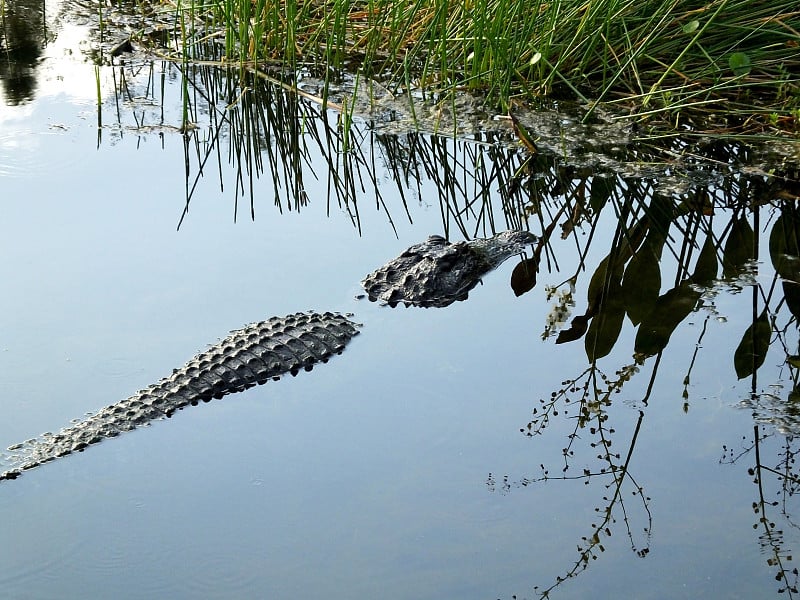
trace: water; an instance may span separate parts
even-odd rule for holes
[[[285,169],[246,172],[252,161],[229,161],[225,129],[182,215],[203,149],[215,133],[210,113],[198,114],[199,130],[186,147],[180,129],[180,71],[157,63],[145,80],[165,89],[164,113],[138,79],[118,104],[112,92],[121,72],[103,68],[103,126],[98,136],[92,65],[54,55],[46,44],[34,93],[0,107],[0,281],[1,448],[19,442],[121,399],[167,374],[197,351],[245,323],[301,310],[352,311],[364,329],[343,354],[309,372],[204,405],[0,484],[0,586],[10,598],[490,598],[533,597],[573,570],[577,574],[551,591],[555,598],[769,597],[779,591],[776,573],[798,546],[793,485],[764,470],[761,493],[748,469],[755,465],[753,416],[737,404],[748,399],[752,380],[735,378],[732,354],[751,319],[752,286],[718,285],[714,305],[691,313],[675,330],[659,363],[651,357],[586,427],[576,429],[580,389],[608,389],[597,371],[588,371],[583,341],[562,344],[540,339],[551,305],[543,290],[580,272],[572,316],[585,312],[588,280],[612,243],[617,218],[610,208],[596,221],[585,273],[576,268],[592,227],[584,222],[575,238],[553,238],[533,291],[516,298],[508,284],[516,260],[509,260],[461,303],[440,310],[388,309],[355,298],[362,276],[429,234],[471,232],[505,228],[499,172],[521,158],[503,148],[428,138],[387,138],[363,125],[357,129],[361,162],[358,180],[355,207],[329,179],[330,154],[311,135],[331,125],[309,119],[295,139],[306,159],[273,152]],[[759,371],[756,389],[786,397],[794,373],[783,359],[798,342],[791,322]],[[427,163],[398,190],[388,153],[394,146],[440,149],[445,163]],[[548,224],[562,201],[573,200],[580,176],[567,175],[567,191],[556,192],[549,171],[525,188]],[[793,440],[767,425],[757,429],[761,465],[792,470]],[[636,331],[627,320],[613,351],[597,364],[613,383],[631,359]],[[522,432],[571,378],[579,390],[560,399],[543,434],[528,438]],[[613,465],[629,465],[618,499],[602,458],[605,438]],[[765,249],[754,281],[767,296],[774,280]],[[499,159],[486,186],[472,184],[464,172],[480,178],[489,152]],[[663,252],[662,293],[672,287],[672,255]],[[290,208],[299,172],[308,203]],[[784,327],[787,318],[776,291],[769,305]],[[439,187],[454,165],[464,165],[460,181]],[[81,85],[47,88],[53,72]],[[598,529],[586,571],[579,556]],[[721,212],[715,230],[722,240],[727,217]],[[248,219],[251,180],[256,218]],[[766,207],[759,230],[769,233]],[[543,229],[535,216],[529,226],[540,235]]]

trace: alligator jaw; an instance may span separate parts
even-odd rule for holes
[[[479,238],[472,241],[468,242],[469,247],[486,257],[487,261],[495,268],[512,256],[523,252],[527,247],[535,244],[540,239],[535,235],[527,231],[515,230],[509,230],[497,234],[489,238]]]

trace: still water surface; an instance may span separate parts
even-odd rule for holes
[[[167,100],[161,128],[134,130],[132,123],[143,102],[103,103],[104,124],[98,137],[96,108],[90,96],[42,86],[26,100],[0,105],[0,390],[0,448],[66,425],[72,419],[125,397],[169,373],[196,352],[241,324],[301,310],[352,311],[364,329],[343,354],[311,371],[195,408],[0,484],[0,587],[9,598],[531,598],[571,571],[615,493],[609,474],[582,478],[583,470],[600,471],[598,436],[583,428],[571,443],[577,409],[560,407],[541,436],[522,435],[536,408],[588,367],[582,342],[558,345],[540,338],[552,306],[543,290],[572,276],[581,248],[561,242],[549,271],[543,262],[535,290],[516,299],[509,285],[514,259],[493,273],[462,302],[445,309],[388,309],[357,299],[360,278],[410,245],[446,229],[432,177],[422,177],[400,193],[391,180],[389,159],[378,154],[374,175],[392,221],[365,184],[355,227],[351,209],[329,201],[328,159],[310,142],[304,189],[310,202],[299,211],[274,208],[275,180],[267,173],[252,179],[256,218],[250,221],[246,200],[233,219],[235,168],[223,157],[201,178],[179,230],[186,199],[184,139],[179,132],[180,76],[163,65]],[[692,313],[673,334],[648,397],[652,357],[605,409],[608,439],[633,478],[625,481],[587,569],[551,591],[554,598],[753,598],[774,596],[781,586],[758,511],[759,489],[748,470],[756,461],[751,451],[732,465],[725,459],[753,445],[752,413],[736,406],[748,396],[749,380],[737,383],[732,354],[750,318],[750,294],[723,291],[709,308]],[[776,530],[783,559],[799,545],[792,498],[773,475],[762,482]],[[614,234],[615,215],[607,210],[593,233],[599,251],[589,257],[575,313],[585,308],[586,283]],[[598,362],[610,378],[631,360],[635,331],[627,321],[612,354]],[[782,356],[772,353],[760,373],[759,390],[786,381]],[[762,462],[775,465],[788,439],[762,428]],[[65,80],[93,81],[94,67],[71,60],[59,63]],[[466,143],[440,142],[472,172],[488,167],[471,163]],[[568,448],[571,480],[534,481],[544,473],[561,476],[563,448]],[[703,333],[688,388],[683,380]],[[497,188],[490,191],[498,215],[503,215]],[[212,135],[201,120],[198,138]],[[769,287],[771,274],[754,277]]]

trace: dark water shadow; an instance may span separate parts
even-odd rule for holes
[[[45,19],[45,2],[37,1],[16,0],[3,2],[0,6],[0,82],[3,88],[5,102],[11,105],[16,105],[28,102],[35,96],[37,85],[37,70],[40,57],[52,34],[48,30]]]

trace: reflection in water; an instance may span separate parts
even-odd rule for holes
[[[788,594],[788,598],[800,591],[800,572],[793,564],[793,552],[791,547],[787,547],[785,539],[785,528],[800,530],[791,500],[800,492],[800,475],[796,471],[796,464],[800,451],[794,436],[778,436],[773,428],[754,425],[752,438],[743,437],[740,445],[736,448],[724,446],[720,463],[733,465],[743,461],[745,457],[755,460],[755,465],[747,470],[757,488],[756,497],[752,504],[755,521],[751,528],[759,533],[758,542],[767,564],[775,573],[779,594]]]
[[[651,517],[644,491],[629,469],[641,423],[646,414],[663,355],[675,330],[694,313],[707,313],[684,377],[684,411],[690,411],[689,385],[710,317],[715,315],[714,296],[727,289],[749,298],[751,319],[727,348],[712,349],[728,360],[730,377],[750,380],[750,392],[741,404],[752,411],[755,419],[786,435],[787,449],[800,430],[795,400],[800,362],[792,349],[797,347],[797,325],[800,309],[795,296],[800,275],[800,217],[795,201],[778,200],[787,190],[787,182],[767,177],[730,176],[716,199],[702,187],[676,200],[653,193],[650,200],[630,194],[610,195],[616,205],[617,229],[609,251],[596,268],[586,286],[587,310],[559,334],[556,344],[584,339],[589,367],[541,402],[523,432],[530,437],[541,435],[558,414],[571,414],[575,424],[564,449],[562,475],[552,475],[544,465],[540,477],[520,479],[514,485],[525,486],[554,479],[575,480],[603,479],[614,494],[605,496],[606,506],[596,509],[604,518],[583,539],[576,564],[541,593],[546,594],[590,565],[618,520],[624,523],[633,550],[641,557],[649,552],[649,540],[637,543],[631,532],[631,512],[621,500],[620,490],[627,481],[641,501],[647,519],[641,530],[649,534]],[[650,362],[650,376],[637,403],[641,415],[625,452],[612,452],[612,400]],[[765,527],[760,542],[771,549],[767,564],[776,569],[782,592],[797,590],[798,572],[785,566],[792,558],[773,522],[762,516],[758,522]],[[755,449],[759,483],[766,472],[776,474],[782,482],[783,502],[790,501],[798,478],[793,473],[795,450],[785,449],[778,455],[783,469],[764,467],[758,441],[767,437],[756,429],[756,439],[747,451]],[[631,351],[635,363],[620,366],[614,376],[607,376],[598,366],[599,359],[610,355],[618,344],[625,319],[637,330]],[[774,380],[758,383],[758,375],[770,351],[787,372],[783,378],[791,383],[787,398],[776,397]],[[769,253],[774,272],[761,273],[764,258],[756,231],[764,229],[762,213],[768,214]],[[585,467],[578,475],[569,472],[573,463],[590,461],[593,456],[598,467]],[[759,485],[759,502],[753,507],[762,514],[772,506],[764,501],[764,489]],[[582,274],[578,269],[569,280],[570,300]],[[663,271],[670,262],[675,268],[664,293]],[[783,510],[787,524],[791,525],[791,511]],[[504,489],[509,492],[511,485],[506,479]]]
[[[333,110],[333,100],[326,104],[254,74],[214,68],[204,65],[140,64],[130,61],[116,71],[118,127],[109,134],[113,137],[152,131],[185,130],[185,159],[187,167],[186,204],[178,223],[179,227],[186,221],[195,189],[209,172],[222,177],[222,160],[234,165],[235,182],[218,182],[233,200],[234,219],[238,217],[244,200],[251,219],[267,203],[273,203],[279,211],[299,211],[315,200],[306,194],[307,178],[326,180],[329,192],[325,200],[329,214],[335,206],[348,214],[354,226],[361,232],[361,210],[374,204],[394,227],[397,218],[412,220],[410,203],[438,204],[443,217],[444,236],[483,237],[505,229],[526,229],[529,189],[520,182],[536,167],[529,164],[530,157],[515,144],[510,130],[478,132],[462,140],[412,131],[394,133],[382,117],[366,123]],[[164,85],[166,79],[180,79],[188,92],[184,113],[165,118],[170,106],[181,105],[180,99],[164,97],[177,87]],[[402,207],[387,206],[376,172],[387,170],[393,192],[402,198]],[[273,183],[272,198],[254,198],[254,182],[261,177]],[[321,174],[319,164],[312,164],[311,147],[321,154],[327,168]],[[506,205],[499,215],[492,199],[498,189]],[[553,165],[552,158],[539,158],[545,170]]]
[[[208,171],[210,161],[230,160],[235,166],[234,216],[246,197],[252,218],[261,199],[253,197],[253,179],[266,176],[274,185],[273,201],[278,210],[299,211],[314,200],[305,193],[306,177],[318,177],[308,151],[312,144],[327,161],[328,201],[344,209],[360,232],[362,199],[369,197],[393,224],[397,213],[413,218],[407,191],[435,188],[445,236],[472,237],[501,229],[529,229],[540,237],[534,258],[522,262],[511,278],[515,291],[533,289],[543,270],[563,281],[546,289],[549,297],[556,300],[542,337],[563,345],[582,341],[587,366],[540,402],[522,433],[533,438],[550,433],[548,427],[565,416],[570,426],[558,470],[542,463],[539,475],[488,477],[488,489],[504,491],[549,483],[602,481],[602,496],[574,560],[554,582],[536,589],[546,595],[587,568],[604,552],[604,540],[623,527],[635,555],[645,558],[650,553],[652,516],[645,480],[631,471],[637,443],[655,389],[668,383],[658,372],[674,334],[691,319],[702,321],[692,356],[672,357],[673,362],[683,360],[683,410],[690,413],[692,383],[699,360],[709,352],[728,366],[729,385],[748,379],[751,390],[742,402],[759,422],[785,434],[786,447],[770,446],[784,470],[764,466],[765,425],[748,449],[757,451],[759,499],[754,505],[760,515],[771,509],[760,483],[767,472],[783,478],[783,503],[789,503],[795,491],[793,436],[800,432],[796,397],[800,372],[797,335],[800,304],[800,214],[797,209],[798,173],[793,166],[771,174],[747,166],[755,150],[738,142],[675,139],[659,147],[640,145],[616,151],[610,168],[599,169],[589,148],[579,156],[531,155],[515,145],[512,131],[477,132],[460,140],[418,132],[390,133],[383,115],[366,115],[363,122],[338,111],[249,73],[240,79],[234,73],[199,67],[161,65],[162,72],[183,78],[191,100],[186,109],[190,122],[206,121],[194,130],[183,124],[187,170],[185,222],[194,190]],[[748,302],[749,323],[743,324],[727,347],[703,348],[705,335],[719,317],[715,301],[723,293]],[[766,516],[760,543],[769,548],[767,566],[778,569],[781,591],[795,592],[798,574],[786,566],[789,552]],[[612,406],[624,390],[627,401],[638,409],[638,418],[627,440],[619,443]],[[143,95],[135,80],[120,70],[121,94],[131,98]],[[778,378],[758,377],[769,354],[783,366]],[[165,126],[163,113],[136,119],[136,128]],[[381,187],[395,185],[403,206],[387,206]],[[160,90],[151,74],[145,91],[158,107]],[[375,179],[378,156],[385,160],[389,181]],[[762,231],[769,235],[769,261],[759,240]],[[781,381],[790,382],[786,399],[774,391]],[[492,200],[498,192],[502,209]]]
[[[611,406],[611,394],[617,394],[638,369],[630,367],[617,372],[618,379],[611,381],[597,367],[590,367],[576,379],[566,382],[566,387],[554,393],[565,407],[578,404],[574,430],[568,436],[567,443],[563,450],[563,462],[557,474],[544,464],[540,465],[541,473],[536,477],[525,477],[513,482],[505,475],[500,485],[490,472],[486,484],[490,492],[509,493],[513,487],[520,488],[555,481],[591,483],[599,479],[605,491],[601,504],[594,508],[595,520],[577,545],[578,556],[574,563],[550,585],[543,588],[535,586],[535,592],[545,597],[566,581],[584,571],[605,552],[604,541],[615,533],[615,529],[622,524],[631,549],[640,558],[646,557],[650,550],[653,517],[645,490],[629,468],[645,416],[645,410],[639,410],[638,418],[624,454],[612,449],[616,431],[606,410]],[[535,418],[522,431],[529,436],[540,435],[551,419],[559,414],[556,400],[549,404],[542,401],[542,407],[534,410]],[[573,462],[582,462],[589,458],[585,448],[580,448],[581,433],[591,435],[590,452],[595,453],[595,467],[584,466],[578,473],[571,470]],[[601,392],[595,387],[595,393],[590,395],[589,390],[598,385],[608,386]],[[580,400],[569,400],[569,394],[579,392]],[[626,505],[626,497],[633,497],[636,501],[633,507],[629,499]],[[575,414],[568,408],[564,408],[563,415]]]
[[[0,4],[0,81],[3,87],[6,103],[12,105],[21,104],[33,99],[36,89],[36,73],[39,59],[47,42],[48,33],[45,21],[45,1],[7,0]]]
[[[621,527],[638,557],[649,555],[652,516],[644,478],[631,468],[654,389],[669,377],[658,373],[675,333],[691,319],[703,316],[693,355],[684,357],[683,409],[690,413],[696,361],[712,352],[728,367],[730,385],[745,379],[750,389],[741,402],[760,424],[741,450],[725,450],[727,463],[755,454],[754,480],[758,487],[754,503],[760,542],[784,592],[796,593],[797,573],[787,566],[792,549],[785,544],[773,510],[791,527],[796,484],[794,435],[800,434],[798,320],[800,316],[800,222],[797,206],[797,173],[791,166],[770,174],[744,167],[754,160],[754,148],[725,140],[678,138],[657,145],[630,145],[631,133],[616,126],[608,149],[595,128],[572,129],[555,115],[518,117],[527,130],[545,152],[533,156],[518,146],[512,127],[468,133],[457,139],[416,131],[395,131],[392,111],[356,113],[345,92],[327,104],[289,85],[275,85],[262,75],[188,64],[128,62],[115,70],[118,129],[103,130],[111,138],[151,131],[177,130],[183,135],[186,170],[185,209],[176,219],[179,226],[187,220],[194,191],[211,171],[221,180],[225,161],[234,165],[235,180],[224,182],[236,217],[244,205],[252,218],[270,202],[280,211],[300,211],[316,200],[307,194],[309,177],[328,180],[327,207],[343,209],[361,232],[361,211],[373,205],[391,222],[413,218],[415,200],[440,208],[443,236],[473,238],[504,229],[531,229],[542,238],[534,257],[515,272],[516,289],[532,289],[545,271],[562,283],[547,287],[554,306],[542,337],[557,344],[574,346],[587,360],[577,375],[564,375],[565,384],[541,400],[522,433],[533,438],[553,433],[549,426],[564,419],[569,426],[561,465],[542,465],[540,473],[488,478],[489,488],[504,491],[536,485],[599,481],[603,491],[574,560],[555,581],[538,589],[545,593],[586,568],[604,551],[604,540]],[[8,104],[24,103],[35,95],[37,62],[48,39],[43,5],[6,0],[2,5],[0,73]],[[730,293],[747,304],[750,321],[738,327],[728,347],[703,348],[703,340],[718,317],[715,298]],[[612,408],[623,393],[639,414],[630,435],[621,441]],[[264,177],[273,183],[271,198],[256,197],[254,181]],[[400,206],[389,205],[386,185],[402,199]],[[324,157],[324,173],[312,158],[311,147]],[[767,370],[767,357],[780,364],[778,376]],[[166,96],[179,87],[184,96],[174,101]],[[182,86],[168,86],[166,79],[180,79]],[[179,115],[170,114],[172,105],[183,107]],[[765,488],[773,480],[778,493]],[[387,180],[376,178],[384,168]]]

